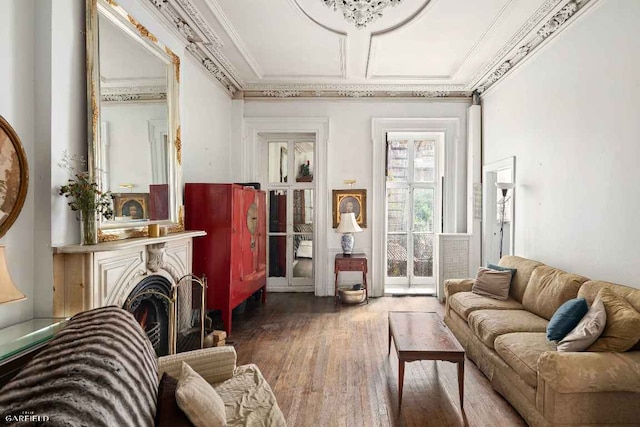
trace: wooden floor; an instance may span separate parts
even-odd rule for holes
[[[501,396],[492,390],[487,380],[471,361],[467,360],[465,372],[465,412],[460,412],[456,365],[446,362],[419,361],[406,364],[402,410],[398,413],[398,360],[393,346],[391,356],[387,355],[388,336],[387,311],[399,310],[443,312],[443,306],[433,297],[388,297],[371,299],[368,305],[334,307],[332,298],[315,297],[310,294],[272,294],[264,307],[256,302],[249,304],[245,313],[234,318],[233,332],[229,340],[237,350],[239,364],[254,363],[258,365],[274,391],[289,427],[342,426],[526,426],[525,422]]]

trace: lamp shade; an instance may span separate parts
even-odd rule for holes
[[[339,225],[335,232],[344,233],[348,233],[361,232],[362,228],[358,224],[354,213],[353,212],[349,213],[342,213]]]
[[[495,184],[498,189],[505,190],[513,189],[515,187],[515,183],[509,182],[496,182]]]
[[[25,295],[20,292],[16,287],[10,275],[7,265],[5,253],[5,246],[0,246],[0,304],[20,301],[26,299]]]

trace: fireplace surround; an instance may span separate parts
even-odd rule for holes
[[[79,312],[103,306],[113,305],[124,307],[128,299],[149,283],[152,283],[152,289],[162,292],[178,283],[180,279],[191,272],[192,264],[192,239],[207,234],[201,231],[187,231],[154,238],[138,238],[101,243],[94,245],[70,245],[54,247],[54,294],[53,317],[69,317]],[[162,311],[163,304],[152,301],[143,304],[147,309],[147,319]],[[178,324],[187,320],[177,319]]]

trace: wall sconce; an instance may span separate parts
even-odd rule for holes
[[[355,239],[352,233],[361,232],[362,228],[358,225],[354,212],[344,213],[341,214],[339,226],[337,227],[336,232],[343,233],[341,241],[341,245],[343,250],[343,255],[351,255],[354,245]]]
[[[504,231],[505,213],[506,205],[510,197],[506,197],[509,190],[514,188],[516,184],[509,182],[496,182],[495,184],[498,189],[502,191],[502,199],[498,202],[500,209],[500,236],[499,255],[499,259],[503,258],[502,257],[503,249],[503,237]],[[513,230],[510,231],[513,232]]]

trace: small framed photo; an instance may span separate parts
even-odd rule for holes
[[[114,195],[114,215],[116,219],[125,220],[137,220],[148,219],[149,193],[118,193]]]
[[[332,190],[332,206],[333,228],[338,228],[341,213],[354,212],[358,225],[363,228],[366,228],[366,189],[350,189],[346,190]]]

